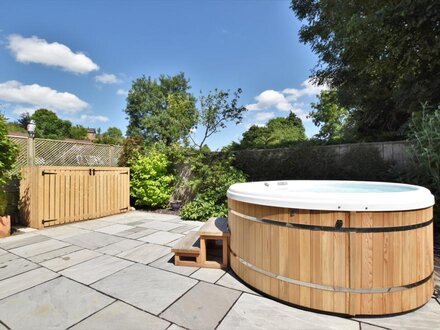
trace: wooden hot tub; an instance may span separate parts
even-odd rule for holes
[[[433,290],[433,226],[432,222],[434,198],[427,189],[416,186],[400,184],[369,182],[329,181],[293,181],[236,184],[228,189],[230,240],[230,261],[232,270],[244,281],[253,287],[271,296],[286,302],[321,311],[351,315],[379,315],[400,313],[413,310],[425,304],[431,297]]]

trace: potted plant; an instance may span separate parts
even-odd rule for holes
[[[18,149],[14,143],[8,138],[7,133],[6,118],[2,115],[0,115],[0,237],[9,236],[10,232],[10,216],[6,214],[7,202],[7,195],[5,187],[11,175],[11,170],[13,169],[18,152]]]

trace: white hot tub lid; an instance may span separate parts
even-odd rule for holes
[[[243,202],[262,205],[291,208],[319,210],[350,211],[392,211],[421,209],[435,205],[434,197],[428,189],[420,186],[406,184],[382,182],[352,181],[320,181],[296,180],[294,181],[272,181],[240,183],[231,185],[227,193],[228,198]]]

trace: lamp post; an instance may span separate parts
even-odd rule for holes
[[[36,125],[34,120],[32,120],[28,123],[27,128],[28,136],[28,166],[34,166],[35,164],[35,146],[34,139],[35,135]]]

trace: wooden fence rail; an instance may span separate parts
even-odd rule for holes
[[[101,217],[129,211],[129,168],[123,167],[99,167],[95,168],[87,167],[33,166],[23,168],[20,186],[20,219],[23,224],[35,228],[40,228],[67,223]]]

